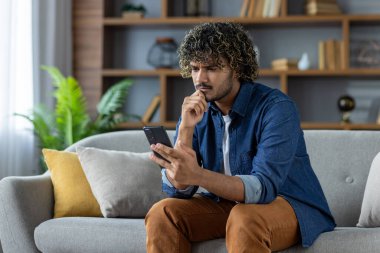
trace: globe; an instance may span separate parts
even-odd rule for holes
[[[344,96],[339,97],[338,102],[338,107],[342,115],[341,121],[344,123],[350,123],[350,113],[355,107],[355,102],[354,98],[348,95],[344,95]]]

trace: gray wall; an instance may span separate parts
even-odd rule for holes
[[[362,78],[358,77],[291,77],[289,81],[289,95],[294,98],[299,108],[302,120],[307,121],[338,121],[340,116],[337,107],[337,100],[341,95],[349,94],[355,98],[357,106],[353,112],[351,118],[353,122],[366,122],[371,101],[376,97],[380,97],[380,86],[379,77]],[[291,26],[271,27],[259,26],[255,27],[251,26],[245,26],[250,33],[254,42],[260,49],[260,65],[264,68],[268,68],[272,59],[286,57],[299,58],[303,52],[308,52],[312,68],[318,68],[318,40],[341,39],[341,30],[340,26],[319,25],[315,26]],[[115,46],[104,53],[113,55],[114,62],[108,62],[105,67],[139,69],[153,69],[146,63],[147,51],[154,42],[156,37],[169,36],[174,38],[179,44],[187,30],[192,26],[151,25],[153,26],[139,26],[106,28],[115,30],[109,32],[106,38],[115,41]],[[134,84],[125,107],[126,112],[142,115],[153,96],[159,93],[159,87],[158,78],[134,78]],[[191,81],[178,78],[170,78],[169,86],[172,109],[167,113],[174,121],[179,114],[179,108],[183,97],[192,91]],[[380,0],[337,0],[345,13],[361,14],[374,13],[380,13]],[[212,0],[212,15],[226,17],[239,15],[242,0],[238,1],[224,0]],[[376,39],[380,41],[380,24],[361,26],[357,25],[351,27],[351,39]],[[130,2],[143,3],[148,11],[145,17],[160,17],[160,1],[144,0],[135,0]],[[289,13],[296,15],[302,12],[303,0],[289,0]],[[279,89],[279,78],[262,78],[257,81]],[[181,1],[173,1],[177,3],[173,11],[176,16],[181,15],[182,6],[180,6]],[[120,11],[120,5],[116,4],[113,15],[118,15]],[[153,119],[158,120],[158,115]]]

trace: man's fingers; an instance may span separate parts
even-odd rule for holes
[[[164,160],[159,158],[153,153],[150,155],[150,159],[159,165],[163,168],[168,168],[170,165],[170,163]]]
[[[178,158],[179,156],[178,152],[174,149],[159,143],[157,144],[152,144],[151,147],[152,150],[158,153],[163,157],[171,162],[173,161],[171,160]]]
[[[194,110],[198,113],[196,114],[203,113],[207,110],[207,104],[205,101],[201,101],[199,97],[195,98],[196,97],[189,97],[184,101],[183,105],[187,112],[188,111]]]
[[[205,96],[203,92],[199,90],[198,90],[192,94],[202,97],[204,100],[205,98]]]
[[[198,90],[197,96],[201,98],[201,101],[204,106],[205,110],[206,112],[208,108],[208,106],[205,95],[203,94],[204,93]]]

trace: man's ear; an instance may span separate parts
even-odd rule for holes
[[[239,81],[238,75],[236,71],[237,70],[233,70],[232,77],[234,79],[237,81]]]

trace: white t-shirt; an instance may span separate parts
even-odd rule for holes
[[[223,152],[224,170],[224,174],[227,175],[231,175],[231,173],[229,161],[229,151],[230,147],[229,140],[229,134],[228,130],[231,123],[231,119],[229,115],[223,116],[223,118],[225,124],[225,129],[223,139]]]

